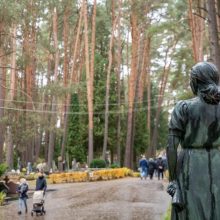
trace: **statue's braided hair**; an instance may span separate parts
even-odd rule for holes
[[[201,62],[193,66],[191,70],[190,85],[194,94],[195,94],[202,98],[206,103],[211,104],[218,104],[220,101],[220,89],[218,85],[219,81],[219,74],[218,70],[215,65],[209,62]]]

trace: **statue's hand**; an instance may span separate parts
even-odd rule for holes
[[[172,197],[173,197],[176,191],[177,187],[177,181],[175,180],[173,181],[171,181],[168,185],[167,189],[167,193]]]
[[[184,205],[181,192],[178,184],[176,180],[172,181],[171,181],[168,186],[167,190],[168,194],[172,197],[172,206],[175,207],[175,208],[178,212],[183,210],[184,209]]]

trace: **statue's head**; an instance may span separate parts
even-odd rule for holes
[[[190,75],[190,85],[192,90],[194,94],[200,96],[206,103],[211,104],[218,104],[220,100],[220,91],[218,86],[219,80],[219,73],[217,67],[213,64],[209,62],[201,62],[196,64],[196,65],[192,67]]]

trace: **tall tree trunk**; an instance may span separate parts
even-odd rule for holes
[[[139,98],[143,97],[144,89],[145,91],[147,90],[147,122],[148,139],[148,144],[146,149],[146,153],[147,153],[147,149],[150,145],[151,141],[150,136],[151,138],[151,85],[150,66],[150,59],[151,41],[151,37],[149,36],[147,36],[145,40],[146,50],[146,51],[143,56],[144,56],[144,60],[142,68],[142,73],[140,82],[142,82],[142,86],[140,88],[139,94]],[[143,100],[143,99],[144,98],[140,99]]]
[[[69,10],[68,6],[66,6],[63,21],[63,27],[64,25],[63,33],[64,51],[64,65],[63,69],[64,79],[63,81],[64,87],[67,87],[68,83],[67,84],[68,74],[69,65],[68,58],[68,34],[69,26],[68,22],[69,14]],[[67,111],[69,103],[68,102],[68,94],[65,98],[64,111],[64,130],[62,139],[61,150],[61,157],[64,158],[65,154],[66,132],[67,134],[67,118],[68,116]]]
[[[220,70],[220,49],[219,42],[218,31],[216,15],[216,7],[215,0],[207,0],[207,4],[208,20],[209,33],[210,45],[210,50],[211,58],[216,65],[219,70]]]
[[[34,150],[35,148],[34,153],[34,161],[35,161],[39,158],[41,147],[42,133],[41,129],[40,128],[39,132],[37,128],[34,141]]]
[[[88,133],[88,163],[90,164],[93,159],[93,98],[92,92],[93,90],[93,83],[92,85],[93,80],[92,76],[90,72],[89,57],[89,49],[88,32],[88,28],[87,9],[87,1],[85,0],[83,0],[84,14],[84,30],[85,48],[85,53],[86,71],[86,75],[87,89],[87,93],[88,111],[89,120]]]
[[[162,107],[163,99],[164,99],[164,95],[167,83],[168,77],[170,71],[170,67],[172,59],[172,54],[175,48],[177,41],[174,41],[173,45],[169,46],[166,51],[164,62],[164,65],[162,77],[160,84],[159,92],[158,97],[157,109],[155,119],[153,132],[151,144],[148,149],[148,157],[152,157],[155,158],[156,154],[156,149],[158,141],[158,127],[160,115]]]
[[[48,119],[49,123],[52,116],[51,114],[48,116],[49,115],[45,113],[48,111],[50,111],[51,107],[49,103],[49,95],[43,93],[42,98],[42,102],[45,103],[42,107],[42,111],[44,111],[43,118],[43,120],[47,121]],[[43,129],[44,134],[45,132],[45,136],[44,143],[45,143],[44,148],[44,154],[45,162],[48,162],[48,154],[49,142],[49,138],[50,132],[48,128],[44,124]],[[47,57],[47,73],[46,78],[47,76],[47,82],[49,86],[51,83],[51,75],[50,77],[52,70],[52,64],[53,58],[51,53],[49,53]],[[50,34],[49,40],[51,39],[51,35]]]
[[[90,94],[91,98],[90,97],[92,105],[91,108],[92,108],[91,110],[93,111],[93,102],[92,104],[94,97],[94,82],[95,62],[95,48],[96,40],[95,42],[96,36],[96,0],[94,0],[93,7],[92,24],[92,28],[91,45],[91,54],[90,71],[90,78],[91,96]],[[91,159],[93,159],[93,155],[90,159],[90,155],[89,158],[89,163],[90,165]],[[88,121],[92,120],[93,121],[93,114],[92,112],[91,119]],[[92,131],[89,132],[93,132],[93,122],[92,123]],[[94,143],[90,144],[89,145],[94,145],[92,144]],[[93,142],[93,138],[92,136],[92,140]],[[91,153],[88,154],[91,155]],[[93,150],[93,146],[92,147]]]
[[[138,61],[137,74],[135,88],[134,108],[133,115],[132,129],[131,146],[132,151],[131,152],[131,168],[134,169],[134,166],[136,158],[134,156],[136,155],[134,151],[134,146],[136,127],[136,119],[137,105],[141,106],[140,102],[138,105],[138,100],[140,98],[139,96],[142,89],[142,83],[141,83],[143,75],[144,75],[145,66],[146,60],[145,62],[146,56],[147,52],[148,54],[147,48],[148,44],[147,37],[143,35],[142,39],[140,38],[139,37],[138,48]],[[143,96],[142,94],[141,96]]]
[[[146,121],[149,139],[149,141],[146,147],[146,152],[147,154],[147,149],[150,145],[151,121],[151,87],[150,68],[150,52],[151,38],[150,36],[146,36],[144,42],[143,60],[142,59],[141,73],[139,81],[138,91],[137,89],[138,94],[137,101],[135,102],[140,102],[140,104],[143,100],[144,92],[145,90],[147,93],[147,121]]]
[[[68,39],[69,25],[68,21],[69,17],[69,8],[70,7],[66,6],[63,20],[63,37],[64,49],[64,53],[63,70],[64,86],[67,87],[68,73],[69,66],[68,49]]]
[[[95,61],[95,44],[96,40],[95,42],[96,34],[96,0],[94,0],[93,7],[92,25],[92,29],[91,46],[91,57],[90,68],[92,84],[92,101],[93,99],[93,85],[94,77],[95,67],[94,69]]]
[[[4,116],[4,98],[5,100],[4,93],[5,78],[4,76],[5,72],[3,68],[4,64],[3,59],[3,49],[2,51],[0,47],[0,118],[3,118]],[[2,122],[0,124],[0,163],[4,162],[3,161],[3,150],[4,140],[5,128]],[[1,35],[1,31],[0,33]]]
[[[51,112],[52,112],[51,119],[51,127],[52,127],[49,133],[49,138],[48,155],[48,166],[50,170],[52,167],[53,158],[54,154],[55,140],[55,131],[54,131],[56,124],[56,98],[54,95],[52,99],[52,103]]]
[[[188,0],[189,10],[188,8],[189,24],[192,36],[192,44],[194,61],[197,62],[203,61],[203,39],[205,28],[205,26],[204,19],[198,16],[193,14],[193,5],[192,0]],[[198,3],[197,8],[201,8],[203,6]],[[201,12],[199,9],[198,13],[201,17],[202,16]]]
[[[151,84],[150,69],[148,65],[147,72],[147,126],[149,138],[148,147],[149,148],[151,144]]]
[[[12,56],[11,69],[12,67],[11,71],[10,84],[9,99],[11,102],[14,98],[15,94],[16,76],[16,33],[17,29],[16,25],[13,25],[12,34],[12,52],[13,50]]]
[[[216,14],[217,20],[218,32],[220,32],[220,0],[217,0],[217,13]]]
[[[8,126],[7,129],[6,145],[7,149],[6,154],[6,163],[10,170],[13,169],[13,148],[12,135],[10,126]]]
[[[117,83],[117,109],[118,113],[117,116],[117,134],[116,138],[117,156],[117,162],[120,167],[121,165],[121,111],[120,113],[121,109],[121,65],[122,57],[122,53],[121,30],[121,8],[119,8],[118,22],[118,26],[117,31],[118,31],[117,44],[117,69],[116,73]]]
[[[112,18],[112,29],[111,34],[112,32],[110,39],[108,55],[108,63],[107,72],[106,87],[105,104],[105,117],[104,132],[104,136],[103,149],[102,158],[105,159],[106,155],[107,146],[108,138],[108,126],[109,108],[109,100],[110,82],[110,77],[112,65],[112,60],[113,54],[112,56],[112,51],[114,40],[114,34],[117,21],[116,17],[113,15]],[[114,13],[114,1],[112,1],[112,14],[115,14]]]
[[[3,58],[4,60],[4,53],[3,46],[5,30],[4,31],[5,26],[4,21],[0,21],[0,118],[3,118],[4,116],[4,84],[5,86],[4,80],[4,76],[5,72],[3,67],[4,65]],[[3,161],[3,153],[4,139],[5,129],[3,124],[1,121],[0,126],[0,163],[4,162]]]
[[[12,45],[12,52],[13,50],[11,61],[11,70],[10,83],[9,100],[9,105],[12,101],[13,102],[15,94],[15,89],[16,71],[16,33],[17,29],[16,25],[13,25],[12,32],[12,41],[11,39]],[[7,145],[6,152],[6,158],[7,164],[10,168],[11,170],[13,167],[13,137],[11,129],[11,124],[9,124],[7,128],[6,137],[6,147]]]
[[[77,76],[76,78],[75,74],[76,76],[76,66],[77,52],[81,51],[80,50],[79,46],[80,44],[80,33],[82,24],[82,20],[83,10],[81,7],[80,14],[77,30],[76,37],[74,45],[74,50],[72,60],[72,65],[70,75],[70,83],[68,84],[72,84],[76,83]],[[65,147],[67,135],[67,131],[68,119],[69,118],[67,113],[66,112],[68,112],[70,111],[71,95],[72,94],[68,93],[67,98],[67,102],[66,109],[64,120],[64,130],[62,142],[61,153],[61,157],[64,158],[65,154]]]
[[[29,120],[28,115],[29,117],[28,111],[32,110],[33,106],[33,98],[35,82],[36,57],[36,24],[37,20],[36,16],[35,6],[33,1],[29,1],[31,2],[27,2],[27,10],[31,11],[33,16],[29,17],[25,17],[24,35],[23,46],[24,57],[25,65],[24,69],[25,75],[25,97],[27,101],[26,104],[26,110],[27,108],[26,117],[26,128],[27,132],[32,126],[29,122]],[[33,160],[33,154],[34,150],[33,146],[34,140],[34,136],[32,137],[28,137],[28,139],[26,143],[26,159],[25,157],[26,162],[32,162]]]
[[[57,10],[58,9],[54,8],[53,17],[53,36],[54,40],[55,56],[54,75],[54,82],[57,82],[58,74],[59,57],[58,42],[58,29],[57,31],[58,22],[57,24],[58,19],[57,14]],[[50,131],[49,138],[48,157],[48,166],[50,170],[52,167],[52,163],[54,154],[55,140],[55,133],[53,129]],[[52,128],[55,128],[57,120],[56,108],[57,102],[56,97],[57,96],[53,95],[52,102],[52,108],[51,110],[53,114],[52,113],[51,120],[51,124]]]
[[[140,63],[141,67],[141,69],[139,65],[140,73],[140,77],[141,81],[140,79],[138,83],[138,87],[137,92],[139,93],[135,96],[137,96],[137,102],[141,103],[143,100],[144,87],[146,82],[146,61],[145,61],[147,53],[147,51],[148,53],[147,48],[146,39],[144,39],[143,45],[140,46],[143,46],[143,54],[138,56],[141,57],[139,58],[142,63]],[[142,59],[140,58],[142,57]]]
[[[132,3],[131,21],[132,35],[132,49],[131,54],[132,52],[131,63],[131,72],[129,78],[128,105],[128,109],[127,130],[126,143],[125,154],[125,158],[124,165],[127,167],[131,168],[131,162],[132,158],[131,157],[132,153],[131,144],[132,132],[133,112],[134,106],[135,88],[137,75],[138,55],[138,48],[139,36],[138,23],[137,12],[135,6],[135,1],[133,0]]]
[[[49,163],[48,162],[48,154],[49,150],[48,152],[49,146],[48,148],[49,144],[49,137],[50,133],[47,129],[45,132],[45,141],[44,150],[44,154],[45,162]]]

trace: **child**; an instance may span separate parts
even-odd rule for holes
[[[23,178],[21,178],[20,181],[17,191],[19,194],[19,209],[18,213],[19,215],[22,214],[22,208],[24,205],[25,209],[26,214],[28,210],[27,209],[27,201],[26,201],[28,197],[27,194],[28,188],[28,184],[27,184],[25,179]]]

